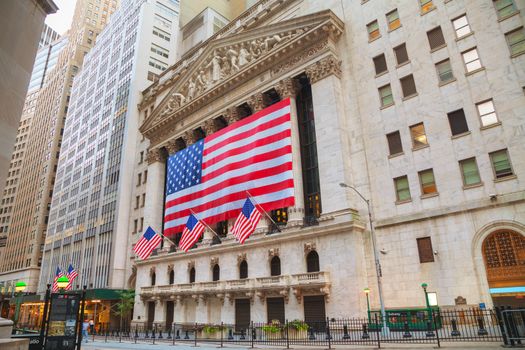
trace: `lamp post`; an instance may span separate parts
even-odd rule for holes
[[[422,287],[424,291],[425,297],[426,306],[429,319],[430,320],[432,320],[432,315],[431,311],[430,304],[427,291],[428,284],[426,283],[422,283],[421,286]]]
[[[64,275],[64,276],[59,277],[57,280],[57,285],[60,291],[62,291],[68,286],[69,282],[69,281],[68,277]]]
[[[98,303],[102,302],[100,301],[102,300],[93,300],[91,301],[95,304],[94,307],[93,325],[93,332],[92,330],[93,336],[96,332],[96,327],[97,319],[96,321],[97,307]]]
[[[368,288],[364,288],[364,290],[363,290],[366,296],[367,304],[367,308],[368,322],[370,325],[370,316],[371,316],[370,312],[370,308],[369,297],[370,289]]]
[[[380,304],[382,323],[383,324],[382,331],[384,335],[389,335],[390,331],[387,324],[387,320],[383,297],[382,284],[382,280],[381,282],[382,275],[378,252],[377,250],[376,243],[375,231],[372,219],[372,209],[371,205],[370,200],[365,198],[355,187],[342,183],[338,184],[344,188],[348,188],[353,190],[367,205],[369,222],[375,263],[377,280],[379,298]]]
[[[15,317],[14,323],[16,328],[18,321],[20,310],[21,302],[20,297],[24,290],[26,289],[27,285],[24,281],[20,281],[16,283],[15,288],[16,298]]]

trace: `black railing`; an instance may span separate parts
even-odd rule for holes
[[[442,342],[502,342],[509,345],[520,345],[523,339],[523,326],[525,322],[525,310],[515,310],[511,313],[507,311],[494,310],[466,309],[462,310],[425,312],[423,316],[410,318],[402,315],[389,316],[387,321],[388,331],[383,328],[383,323],[379,314],[374,314],[369,318],[329,318],[315,322],[295,320],[282,323],[263,323],[253,322],[243,325],[223,323],[210,324],[196,323],[174,323],[170,325],[157,323],[149,324],[138,324],[122,329],[103,324],[93,338],[102,341],[112,341],[142,343],[191,343],[195,345],[199,343],[234,344],[253,346],[257,344],[290,348],[291,345],[304,345],[330,348],[334,345],[367,345],[380,347],[382,343],[426,343],[440,346]]]

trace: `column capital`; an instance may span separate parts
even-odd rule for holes
[[[177,144],[176,140],[170,140],[166,145],[165,147],[170,155],[175,153],[179,151],[180,150],[180,146]]]
[[[189,130],[182,134],[181,136],[185,143],[187,147],[196,142],[195,137],[193,131],[194,130]]]
[[[252,109],[252,113],[256,113],[264,108],[264,97],[262,93],[258,92],[253,95],[248,99],[247,103],[250,107]]]
[[[163,162],[165,161],[165,157],[161,149],[157,148],[153,148],[153,149],[148,150],[146,159],[149,165],[150,165],[156,162]]]
[[[240,118],[239,113],[237,107],[234,106],[227,109],[223,115],[229,126],[230,125],[232,124],[241,119]]]
[[[203,126],[202,127],[202,128],[205,132],[206,136],[208,136],[212,134],[217,131],[217,127],[216,123],[214,119],[209,119],[205,121]]]
[[[276,83],[278,84],[274,87],[277,92],[281,98],[282,99],[288,98],[289,97],[294,98],[297,94],[299,91],[300,87],[296,80],[292,78],[286,78]]]
[[[306,68],[306,74],[309,78],[311,85],[319,81],[332,74],[339,78],[341,77],[341,61],[334,56],[330,55],[314,63]]]

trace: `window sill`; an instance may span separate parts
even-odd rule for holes
[[[471,133],[471,131],[467,131],[459,134],[453,135],[451,137],[452,140],[460,138],[464,136],[470,135]]]
[[[383,36],[379,35],[378,36],[372,39],[369,38],[368,42],[370,43],[375,41],[381,38]]]
[[[439,193],[438,192],[434,192],[434,193],[425,194],[420,196],[421,199],[431,198],[439,196]]]
[[[400,205],[412,202],[412,199],[406,199],[408,200],[399,201],[395,201],[396,206],[397,205]]]
[[[517,179],[517,175],[513,174],[514,175],[510,175],[500,178],[498,178],[494,179],[494,183],[504,182],[505,181]]]
[[[521,51],[523,52],[519,52],[511,55],[510,58],[512,59],[520,56],[525,54],[525,51]]]
[[[458,79],[454,78],[450,80],[445,82],[441,82],[437,85],[440,87],[442,87],[449,84],[458,81],[456,80]]]
[[[483,126],[480,127],[480,130],[484,130],[499,126],[502,124],[501,121],[499,121],[495,123],[489,125]]]
[[[427,14],[431,12],[436,9],[436,6],[433,6],[427,10],[423,12],[424,11],[420,11],[420,15],[422,16]]]
[[[447,45],[445,44],[447,43],[443,44],[430,50],[430,53],[433,53],[441,49],[446,47]]]
[[[498,22],[500,22],[504,21],[509,18],[510,18],[519,14],[520,12],[521,11],[517,10],[516,11],[510,14],[500,18],[498,18]]]
[[[429,144],[427,144],[427,145],[415,147],[412,148],[412,151],[415,151],[427,148],[429,147]]]
[[[479,183],[470,185],[463,185],[463,190],[466,190],[474,188],[482,187],[485,184],[482,182]]]
[[[402,101],[405,101],[417,96],[418,96],[418,93],[417,92],[415,93],[405,97],[403,97]]]
[[[396,69],[397,69],[406,65],[410,63],[412,61],[408,60],[400,64],[396,65]]]
[[[402,27],[401,23],[398,27],[390,29],[389,27],[388,33],[390,33]]]
[[[481,68],[476,69],[472,71],[465,73],[466,78],[467,77],[472,75],[481,71],[484,71],[485,69],[485,67],[481,67]]]
[[[380,110],[382,110],[390,107],[396,104],[394,103],[392,103],[381,107]]]
[[[387,74],[388,72],[388,70],[385,71],[375,75],[375,78],[377,78]]]
[[[464,39],[469,37],[473,35],[474,33],[474,31],[471,31],[471,32],[467,34],[460,37],[458,37],[455,39],[456,41],[457,42]]]
[[[392,154],[388,156],[388,159],[396,158],[396,157],[404,155],[404,152],[400,152],[398,153]]]

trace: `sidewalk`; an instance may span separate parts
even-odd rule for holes
[[[122,343],[111,341],[106,342],[97,340],[95,342],[83,343],[82,348],[89,350],[110,350],[119,349],[140,350],[144,349],[165,350],[213,350],[220,349],[219,344],[207,344],[199,343],[196,349],[193,344],[185,343],[176,343],[176,345],[166,344],[137,343],[123,342]],[[495,342],[484,342],[486,343],[474,342],[470,343],[464,342],[445,342],[441,344],[441,349],[464,350],[502,350],[502,344]],[[399,349],[420,350],[439,349],[436,344],[389,344],[381,344],[381,349]],[[373,346],[351,345],[334,345],[332,349],[367,350],[372,350],[378,348]],[[328,348],[326,346],[312,347],[293,345],[289,349],[308,350],[323,350]],[[234,346],[230,345],[221,348],[225,350],[231,350],[250,349],[250,347],[242,346]],[[254,349],[283,349],[283,347],[276,347],[260,345],[256,345]]]

